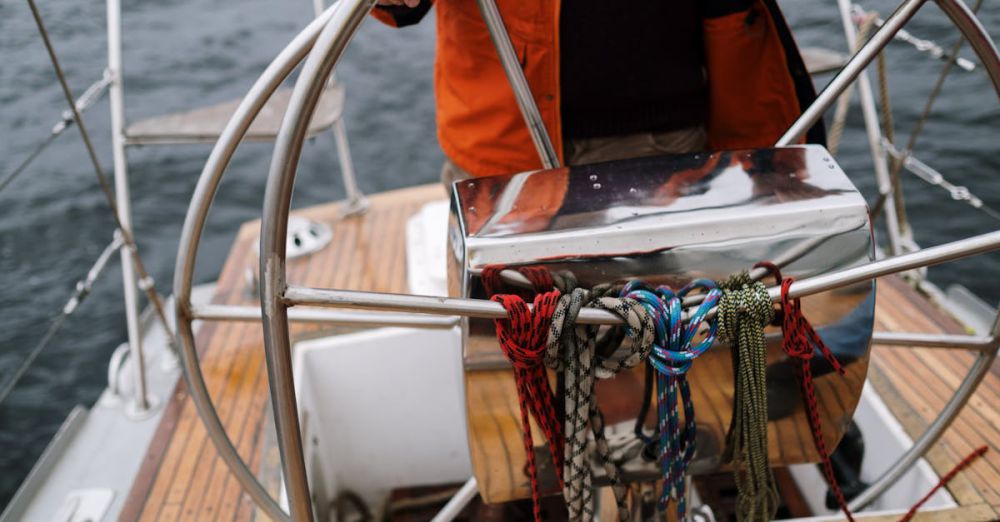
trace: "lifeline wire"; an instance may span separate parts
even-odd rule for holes
[[[46,138],[42,141],[9,173],[0,181],[0,193],[21,174],[26,171],[27,167],[68,128],[74,123],[73,111],[65,110],[62,115],[60,121],[55,124]],[[109,72],[105,71],[104,76],[89,87],[76,101],[77,110],[82,112],[91,106],[105,91],[111,80]]]
[[[929,117],[935,103],[942,90],[945,81],[959,58],[959,53],[966,40],[960,36],[947,56],[946,62],[942,68],[920,116],[917,120],[911,132],[906,146],[904,150],[907,155],[911,153]],[[984,0],[978,0],[971,8],[972,14],[977,14]],[[897,171],[902,166],[898,164],[894,166]]]
[[[958,56],[960,50],[965,42],[964,38],[960,37],[953,46],[950,53],[942,57],[946,61],[939,74],[921,113],[911,131],[905,147],[901,150],[895,150],[895,144],[890,142],[892,149],[888,151],[892,160],[891,170],[890,174],[894,182],[898,182],[900,170],[908,165],[908,160],[912,157],[913,149],[929,118],[934,105],[943,88],[945,81],[953,67],[963,59]],[[879,216],[887,198],[888,193],[880,193],[870,207],[872,208],[871,215],[873,220]],[[972,206],[983,211],[992,217],[1000,219],[1000,215],[993,209],[984,205],[977,206],[970,197],[962,198],[955,198],[955,192],[951,190],[953,198],[969,201]],[[978,0],[970,9],[974,14],[978,13],[983,1]],[[918,172],[908,169],[925,181],[929,181]],[[884,92],[888,89],[884,83],[880,81],[880,89]],[[930,183],[938,185],[944,185],[941,183]]]
[[[764,328],[774,318],[774,311],[766,288],[762,283],[751,280],[746,271],[731,277],[721,284],[723,294],[718,309],[718,334],[732,345],[735,387],[733,416],[726,439],[725,460],[732,462],[738,492],[737,505],[737,519],[741,521],[766,521],[774,518],[778,505],[778,496],[772,472],[769,466],[767,439],[766,350]]]
[[[0,405],[4,402],[39,354],[46,348],[56,333],[68,317],[73,314],[81,302],[90,294],[93,284],[105,267],[110,258],[122,245],[120,234],[115,234],[114,239],[104,249],[89,271],[84,279],[77,282],[74,292],[64,306],[59,316],[54,319],[38,343],[31,350],[21,364],[4,385],[0,393]]]
[[[138,287],[144,291],[154,308],[168,338],[170,347],[176,351],[176,341],[167,319],[162,299],[152,282],[152,278],[146,270],[132,235],[123,225],[113,192],[101,165],[85,124],[77,107],[77,103],[71,91],[37,6],[35,0],[26,0],[29,6],[46,49],[65,98],[79,129],[100,186],[110,208],[116,226],[123,239],[124,247],[128,250],[138,277]]]
[[[2,191],[14,181],[19,175],[23,173],[33,160],[37,158],[60,134],[51,133],[44,140],[37,145],[35,149],[24,158],[21,163],[17,166],[0,181],[0,191]]]

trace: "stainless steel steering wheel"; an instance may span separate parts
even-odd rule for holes
[[[285,241],[293,184],[307,127],[324,85],[357,30],[375,4],[375,0],[341,0],[317,17],[275,58],[245,96],[214,147],[200,177],[183,225],[174,278],[177,327],[182,346],[184,375],[197,410],[216,449],[244,489],[267,514],[275,520],[313,520],[313,515],[305,468],[291,368],[289,320],[362,325],[381,324],[442,328],[455,324],[450,318],[387,311],[503,317],[503,309],[488,301],[429,298],[416,296],[288,287],[285,277]],[[194,307],[191,299],[195,259],[211,203],[235,150],[265,102],[308,54],[279,131],[266,188],[261,241],[261,308],[209,305]],[[266,491],[233,446],[211,402],[199,364],[192,328],[193,320],[256,320],[263,317],[268,375],[291,517]],[[956,416],[997,356],[998,324],[988,336],[904,334],[876,334],[878,343],[905,346],[949,347],[979,351],[978,357],[948,404],[909,451],[850,506],[856,510],[878,497],[898,476],[924,454]],[[795,283],[792,294],[805,295],[842,285],[1000,248],[1000,232],[994,232]],[[905,0],[779,140],[778,146],[795,142],[828,109],[927,0]],[[478,0],[544,165],[551,166],[555,156],[493,0]],[[1000,56],[988,34],[961,0],[934,0],[972,46],[1000,97]],[[344,312],[288,308],[298,305],[377,309],[381,312]],[[611,318],[597,312],[581,315],[581,322],[611,322]]]

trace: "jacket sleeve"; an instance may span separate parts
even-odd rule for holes
[[[377,6],[373,9],[372,14],[375,18],[384,23],[393,27],[403,27],[416,24],[422,20],[432,6],[434,0],[421,0],[418,6],[413,8],[405,6]]]

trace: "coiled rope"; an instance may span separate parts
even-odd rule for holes
[[[646,309],[632,299],[615,298],[621,288],[603,284],[591,290],[575,289],[576,281],[572,274],[554,274],[541,267],[516,267],[517,271],[531,283],[533,290],[521,289],[517,295],[494,295],[493,300],[500,302],[508,311],[512,330],[531,325],[530,350],[522,349],[528,333],[501,330],[507,323],[497,322],[498,334],[504,351],[515,366],[528,466],[532,484],[533,507],[536,520],[540,518],[539,495],[531,435],[525,409],[534,415],[548,438],[557,475],[564,486],[564,495],[572,520],[592,520],[594,515],[593,502],[592,471],[587,457],[588,425],[594,437],[596,452],[612,485],[621,521],[628,517],[627,491],[620,479],[619,463],[614,462],[604,431],[604,419],[596,404],[595,378],[608,378],[641,362],[647,357],[654,338],[652,321]],[[552,397],[547,378],[539,360],[562,374],[565,385],[565,432],[545,426],[556,423],[557,411],[544,405]],[[599,326],[576,325],[576,317],[584,306],[604,309],[621,317],[626,326],[612,329],[598,341]],[[499,274],[508,267],[495,265],[484,268],[482,278],[487,293],[492,295],[504,287]],[[537,349],[538,330],[547,320],[548,326],[544,354]],[[533,295],[536,302],[535,314],[531,319],[523,300]],[[629,351],[623,356],[611,358],[625,338],[629,339]],[[549,300],[554,294],[559,300],[550,310]],[[548,291],[557,286],[566,294],[561,296],[559,291]],[[555,442],[552,437],[564,437]]]
[[[657,506],[661,512],[666,510],[671,499],[675,500],[678,521],[686,517],[686,472],[696,448],[696,417],[686,374],[695,359],[713,345],[718,324],[712,321],[704,338],[696,345],[691,346],[709,310],[716,305],[721,295],[714,282],[706,279],[696,279],[677,292],[666,286],[660,286],[653,292],[636,281],[626,286],[626,295],[637,299],[654,312],[657,322],[657,338],[649,359],[651,367],[656,370],[659,443],[658,458],[664,480]],[[682,326],[682,299],[695,290],[706,292],[705,298],[692,315],[686,328]],[[678,403],[678,394],[683,408],[685,425],[681,430]]]
[[[555,471],[561,487],[563,483],[563,449],[565,439],[555,405],[555,397],[550,387],[544,366],[547,344],[547,334],[561,292],[552,288],[556,285],[552,275],[546,268],[531,266],[513,268],[532,284],[532,289],[513,289],[515,293],[499,295],[500,291],[508,291],[502,281],[501,272],[509,268],[502,265],[489,265],[482,270],[481,279],[487,294],[492,300],[500,303],[508,313],[508,319],[495,320],[497,336],[502,350],[513,365],[522,425],[522,435],[526,456],[532,499],[533,516],[535,521],[541,521],[540,493],[533,439],[529,422],[529,415],[534,416],[548,443]],[[528,309],[524,299],[533,299],[534,311]]]
[[[595,442],[595,452],[604,469],[614,494],[619,520],[628,520],[627,489],[620,479],[620,465],[614,461],[604,431],[605,426],[603,416],[597,406],[595,390],[595,378],[610,378],[625,369],[634,367],[648,356],[655,337],[653,321],[645,307],[633,299],[613,297],[619,293],[621,286],[600,285],[590,290],[578,288],[560,298],[549,332],[547,358],[552,368],[563,371],[565,382],[565,434],[566,438],[564,472],[565,484],[564,493],[570,520],[590,521],[594,519],[592,473],[588,457],[588,423]],[[576,325],[576,318],[583,307],[604,309],[621,317],[627,326],[623,328],[613,328],[598,340],[599,327],[595,325]],[[623,337],[629,338],[628,348],[624,355],[616,358],[610,357],[622,343]]]
[[[509,319],[495,320],[501,347],[514,367],[532,496],[534,520],[541,521],[540,496],[529,415],[535,417],[549,444],[556,474],[562,485],[570,520],[593,520],[593,478],[588,456],[588,423],[595,442],[595,451],[611,483],[620,521],[632,516],[627,501],[628,490],[622,482],[620,464],[613,459],[604,431],[604,419],[596,404],[595,378],[608,378],[647,359],[656,371],[659,445],[658,457],[664,477],[657,508],[662,513],[674,498],[679,521],[686,517],[686,472],[696,449],[696,420],[686,375],[694,360],[712,345],[716,333],[732,345],[735,382],[733,417],[727,437],[724,458],[732,462],[738,490],[737,520],[769,520],[774,516],[779,501],[767,455],[766,348],[762,329],[776,317],[765,287],[744,272],[730,277],[716,289],[710,280],[696,280],[675,293],[665,285],[652,290],[636,280],[623,287],[603,284],[591,290],[572,288],[576,282],[572,276],[552,274],[538,266],[515,269],[528,279],[535,291],[522,289],[519,295],[496,295],[491,298],[508,310]],[[793,278],[782,278],[778,267],[764,261],[754,266],[767,268],[781,284],[781,319],[784,353],[801,363],[796,369],[813,437],[828,483],[848,520],[854,521],[835,476],[824,440],[810,361],[818,349],[839,374],[845,370],[803,315],[800,300],[788,297]],[[612,328],[598,339],[599,326],[575,324],[579,312],[586,307],[602,308],[620,316],[627,326]],[[561,426],[544,366],[560,371],[565,381],[565,427]],[[976,450],[956,466],[902,519],[907,521],[933,493],[985,452],[985,447]],[[680,320],[683,297],[696,290],[707,293],[685,328]],[[490,293],[502,287],[499,266],[483,270],[484,285]],[[708,312],[718,303],[718,323],[710,324],[699,344],[691,346]],[[636,428],[639,439],[649,440],[640,430],[649,402],[645,400]],[[630,339],[624,356],[613,357],[625,338]],[[684,411],[684,428],[680,422],[678,395]],[[527,307],[523,296],[534,300],[534,312]]]
[[[764,337],[764,329],[774,317],[774,311],[765,285],[753,280],[745,271],[731,277],[721,284],[723,295],[718,306],[718,335],[732,345],[735,382],[733,415],[726,441],[725,459],[732,463],[738,494],[736,510],[738,521],[761,521],[773,519],[778,507],[778,496],[768,458],[767,435],[766,358],[766,343]]]
[[[529,414],[535,418],[549,445],[555,471],[561,486],[562,478],[564,435],[556,414],[553,396],[543,363],[546,345],[546,335],[560,294],[558,290],[536,294],[533,301],[534,309],[529,309],[522,297],[515,295],[495,295],[491,299],[499,303],[507,310],[509,319],[495,319],[497,335],[502,350],[513,365],[518,397],[533,505],[533,513],[535,521],[541,521],[540,495],[532,434],[529,422]]]

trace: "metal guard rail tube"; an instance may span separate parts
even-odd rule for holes
[[[261,307],[264,320],[265,357],[279,451],[292,520],[312,522],[313,518],[312,505],[304,459],[292,368],[287,309],[281,297],[285,288],[285,275],[287,222],[295,176],[308,125],[325,83],[360,25],[375,4],[375,0],[340,0],[340,7],[319,35],[296,81],[275,142],[274,152],[266,185],[261,229],[260,252]]]
[[[448,329],[459,325],[458,317],[421,314],[351,311],[334,311],[327,308],[300,308],[289,310],[289,320],[295,322],[318,323],[343,326],[366,327],[399,327]],[[200,305],[191,308],[191,320],[257,322],[262,319],[261,309],[257,306],[223,305]]]
[[[836,100],[854,81],[878,54],[893,38],[900,28],[904,26],[927,0],[904,0],[885,22],[854,55],[776,143],[776,146],[785,146],[793,144],[813,126]]]
[[[960,349],[974,351],[987,351],[994,350],[998,340],[992,335],[988,336],[955,334],[936,334],[904,333],[881,331],[875,331],[872,336],[872,344],[887,346],[930,348]]]
[[[280,389],[272,388],[272,399],[276,412],[276,423],[285,435],[280,442],[286,473],[294,472],[298,477],[290,477],[289,493],[293,504],[309,502],[300,440],[297,440],[298,426],[290,372],[287,305],[297,289],[285,289],[283,239],[296,167],[308,116],[317,99],[321,72],[329,73],[356,27],[347,35],[333,35],[330,40],[331,51],[310,69],[309,62],[298,83],[277,142],[265,199],[264,218],[264,242],[261,246],[261,266],[264,294],[261,307],[264,315],[270,379],[273,385],[280,385]],[[854,58],[842,78],[821,94],[831,100],[847,88],[863,67],[921,4],[923,0],[906,0],[894,16],[895,22],[886,24],[863,49],[862,56]],[[926,445],[917,444],[864,495],[871,498],[877,497],[886,484],[884,479],[909,460],[917,458],[942,431],[933,427],[919,439]],[[974,371],[967,376],[959,393],[952,399],[953,411],[944,411],[934,426],[946,426],[982,377],[982,372]],[[962,19],[969,10],[954,0],[938,0],[964,34],[978,30],[980,35],[985,34],[974,19]],[[973,45],[986,64],[995,86],[1000,87],[995,65],[997,61],[995,50],[988,39]],[[968,242],[955,242],[936,252],[943,255],[937,262],[963,255],[972,255],[977,248]],[[878,276],[877,270],[864,273],[865,267],[861,271],[847,274],[836,282],[819,278],[812,282],[814,291],[820,291],[824,285],[845,285],[852,276],[862,280]],[[904,264],[917,258],[896,258],[887,265],[872,264],[888,273],[902,270]],[[799,127],[810,117],[817,118],[823,108],[814,108],[796,123]],[[980,236],[969,241],[984,240],[995,242],[996,238]],[[305,517],[312,516],[307,507],[297,506],[306,511]],[[930,260],[918,259],[917,267]],[[994,357],[995,353],[984,353],[983,357]],[[946,252],[957,246],[960,252]]]
[[[990,369],[997,356],[997,349],[1000,345],[997,341],[1000,330],[1000,314],[995,319],[990,334],[992,341],[991,346],[979,352],[965,377],[937,416],[908,450],[866,489],[849,503],[849,510],[858,511],[869,505],[892,485],[912,466],[919,460],[953,422]]]
[[[559,158],[536,103],[513,45],[503,23],[501,15],[494,0],[476,0],[507,77],[543,167],[547,169],[560,167]]]
[[[492,301],[476,299],[425,296],[401,294],[323,289],[299,287],[287,287],[282,296],[283,304],[287,306],[304,305],[335,307],[351,307],[447,315],[462,315],[493,319],[506,317],[506,312],[501,305]],[[796,281],[791,285],[789,293],[794,299],[888,275],[920,267],[938,264],[964,257],[1000,249],[1000,230],[906,254],[880,260],[860,266]],[[620,318],[606,311],[597,309],[583,309],[576,320],[581,324],[620,324]],[[770,287],[768,291],[773,301],[780,299],[780,287]]]
[[[199,178],[182,229],[174,275],[175,310],[177,335],[181,345],[182,369],[192,400],[210,439],[224,462],[244,489],[267,516],[277,521],[289,521],[289,517],[260,483],[242,459],[229,438],[213,405],[199,364],[192,326],[191,297],[196,256],[208,213],[222,177],[239,143],[266,102],[310,50],[322,27],[326,25],[340,4],[334,4],[307,26],[275,57],[241,101],[213,149]]]
[[[883,134],[882,123],[875,104],[875,98],[868,72],[864,69],[856,79],[860,107],[873,168],[873,176],[879,194],[885,194],[885,203],[882,207],[884,212],[885,236],[887,250],[890,256],[905,252],[900,243],[909,238],[910,230],[906,223],[901,222],[897,207],[901,203],[905,206],[905,201],[897,202],[897,191],[894,187],[894,179],[889,170],[889,164],[879,141]],[[853,50],[860,47],[862,43],[858,38],[859,28],[854,23],[851,12],[852,0],[836,0],[848,49]]]
[[[998,344],[997,340],[1000,335],[1000,314],[995,319],[990,335],[992,342],[979,353],[962,382],[935,419],[907,451],[877,479],[857,497],[849,503],[849,509],[853,511],[861,510],[873,502],[893,484],[913,465],[919,460],[953,422],[987,373],[997,356]],[[992,40],[974,15],[964,3],[959,0],[936,0],[939,6],[968,41],[982,63],[993,84],[996,93],[1000,98],[1000,57]]]

